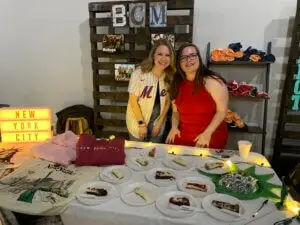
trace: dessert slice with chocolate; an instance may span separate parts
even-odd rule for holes
[[[213,200],[212,203],[212,205],[220,209],[228,210],[229,211],[239,214],[240,212],[240,208],[239,204],[233,204],[226,202],[215,200]]]
[[[207,192],[207,185],[203,184],[195,183],[188,182],[190,183],[186,183],[185,186],[186,189],[190,189],[204,192]]]
[[[175,180],[175,178],[172,174],[171,172],[165,171],[156,171],[155,178],[155,179],[170,180]]]
[[[98,197],[103,196],[107,196],[108,193],[107,190],[106,190],[102,188],[98,188],[90,187],[85,191],[85,194],[97,196]]]
[[[188,198],[186,197],[172,197],[169,199],[169,203],[180,206],[186,205],[184,206],[190,206],[190,202]]]

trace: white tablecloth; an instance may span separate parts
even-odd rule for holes
[[[235,223],[223,222],[213,218],[205,213],[197,213],[193,216],[188,218],[178,219],[171,218],[163,215],[156,208],[155,203],[151,205],[142,207],[134,207],[126,204],[118,197],[100,205],[94,206],[87,206],[83,205],[76,200],[72,201],[65,212],[61,216],[65,225],[94,225],[98,224],[105,225],[197,225],[214,225],[233,224]],[[257,219],[248,224],[265,225],[270,225],[279,220],[284,218],[283,213],[277,210],[273,202],[269,201],[268,205],[263,209],[259,215],[263,215],[268,212],[272,212],[260,218],[258,215]],[[122,188],[130,183],[137,182],[145,182],[145,172],[139,172],[133,171],[131,180],[123,184],[115,186],[120,194]],[[251,214],[259,208],[264,199],[243,201],[246,207],[250,209],[249,214]],[[193,168],[192,170],[178,172],[179,177],[193,175],[200,176],[209,179],[207,176],[201,175]],[[165,188],[159,187],[160,194],[172,190],[177,190],[176,184]],[[281,183],[276,174],[273,178],[268,181],[268,182],[281,185]],[[134,150],[127,150],[126,154],[134,155],[140,150]],[[160,160],[156,160],[156,167],[164,167]],[[261,154],[258,160],[267,161]],[[257,160],[258,154],[253,154]],[[246,220],[239,224],[245,224]],[[266,169],[274,172],[271,168]],[[201,199],[196,198],[200,203]],[[171,146],[161,145],[167,147]],[[293,224],[297,224],[295,221]]]

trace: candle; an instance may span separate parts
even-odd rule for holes
[[[284,204],[285,207],[288,212],[292,214],[292,216],[296,216],[299,215],[300,209],[300,203],[296,201],[295,201],[289,196],[288,196],[285,201]]]
[[[257,165],[259,166],[266,167],[271,167],[270,164],[266,159],[262,158],[258,157],[260,158],[254,158],[253,162]]]
[[[109,138],[109,140],[111,140],[115,139],[115,136],[114,135],[110,135]]]
[[[237,165],[232,162],[229,160],[227,160],[226,163],[229,168],[230,172],[236,172],[238,169]]]
[[[176,147],[172,146],[174,147],[169,147],[168,149],[168,153],[171,154],[178,155],[182,154],[182,149],[181,151],[180,147]]]

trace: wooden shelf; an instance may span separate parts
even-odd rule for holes
[[[263,128],[261,128],[257,126],[248,126],[248,127],[247,131],[246,129],[233,128],[229,128],[229,132],[236,133],[249,133],[258,134],[262,134],[264,133],[262,129]]]
[[[244,61],[234,61],[230,62],[224,61],[225,62],[213,61],[209,61],[209,64],[214,65],[231,65],[238,66],[236,65],[247,66],[265,66],[270,64],[273,63],[268,61],[266,62],[260,62]]]

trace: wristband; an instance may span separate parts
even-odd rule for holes
[[[144,121],[140,120],[138,122],[139,125],[145,125]]]

